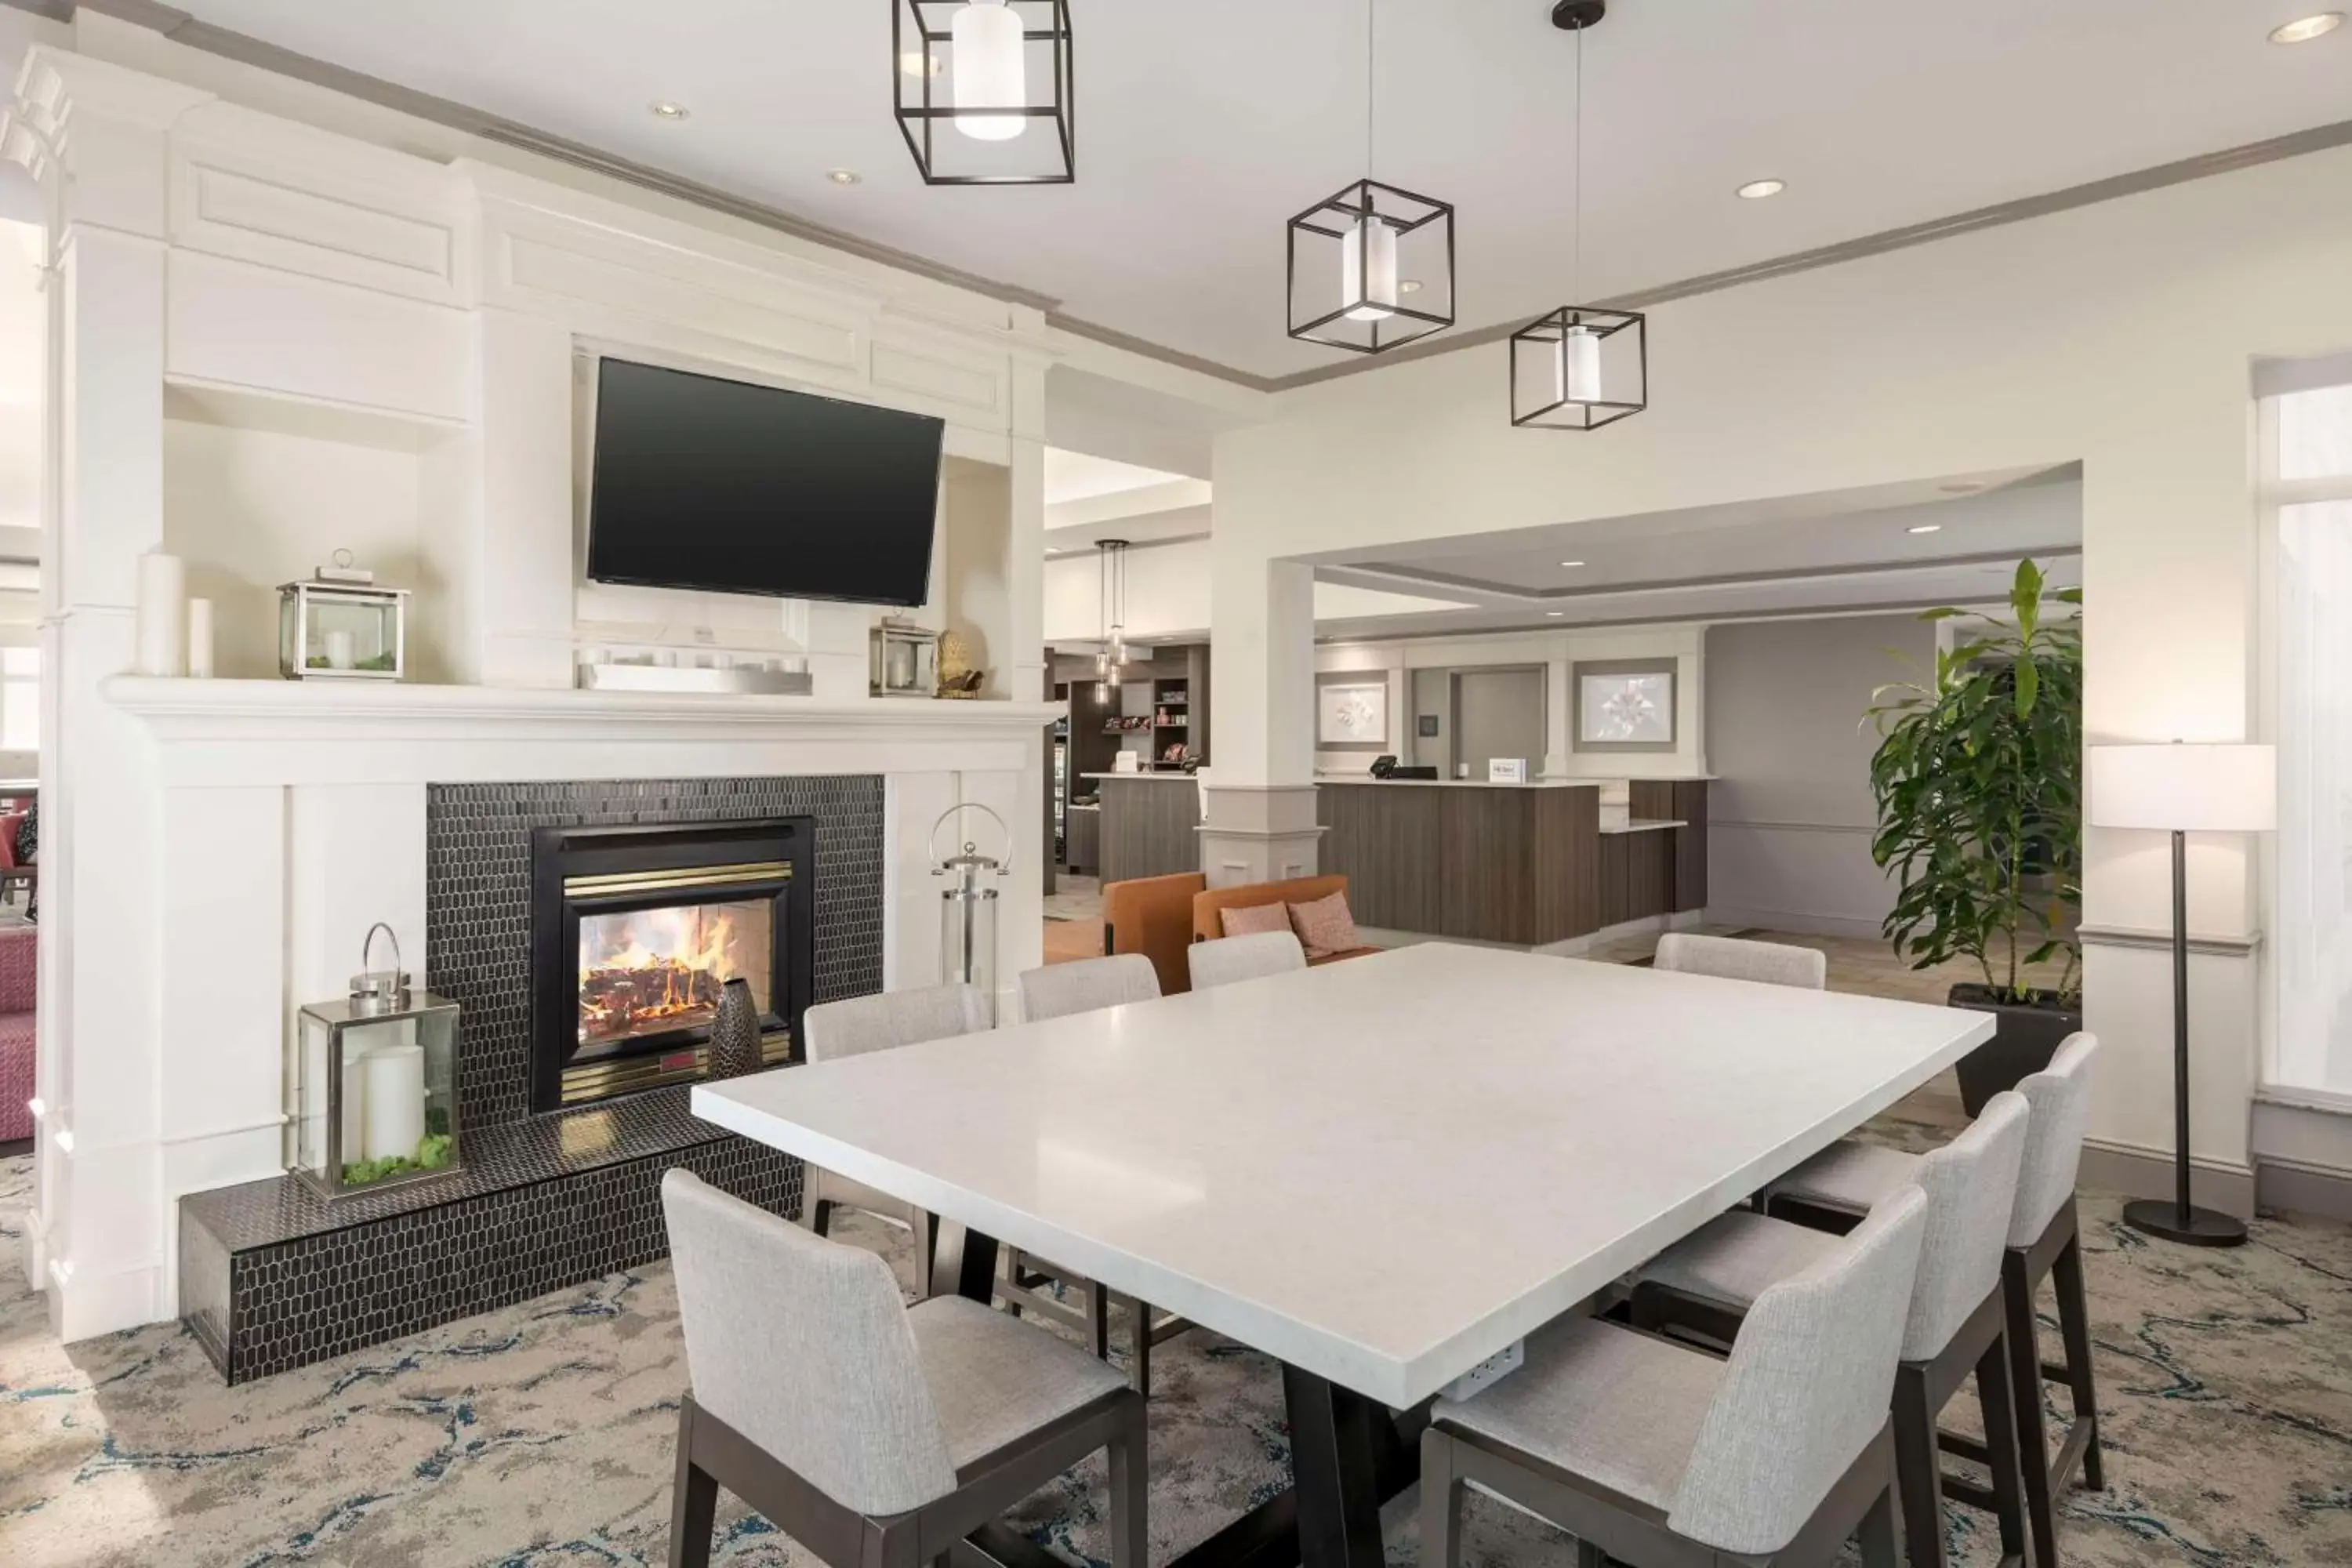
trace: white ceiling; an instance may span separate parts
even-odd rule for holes
[[[1327,641],[1529,627],[1540,629],[1979,604],[2004,597],[2020,557],[2036,557],[2054,586],[2080,586],[2081,483],[2072,466],[2045,473],[1979,476],[1942,483],[1984,486],[1957,496],[1935,482],[1528,530],[1320,557],[1318,582],[1451,598],[1467,608],[1403,616],[1376,613],[1318,617],[1318,635]]]
[[[1458,205],[1460,321],[1470,327],[1530,316],[1570,297],[1606,298],[2333,122],[2352,112],[2352,27],[2294,48],[2269,45],[2266,31],[2322,0],[1979,0],[1961,7],[1869,0],[1620,0],[1587,43],[1585,276],[1569,277],[1574,40],[1548,25],[1549,0],[1387,0],[1380,7],[1379,177]],[[1071,187],[926,189],[892,121],[889,4],[879,0],[404,0],[398,5],[180,0],[197,18],[580,142],[956,268],[1059,298],[1067,315],[1257,374],[1285,374],[1350,357],[1285,338],[1284,221],[1366,172],[1362,0],[1075,0],[1079,181]],[[1777,199],[1738,202],[1733,187],[1765,175],[1790,183]],[[660,122],[645,107],[657,98],[687,105],[688,120]],[[860,185],[828,184],[833,168],[859,171]]]
[[[1047,446],[1044,452],[1044,501],[1048,508],[1154,488],[1183,479],[1181,475]]]

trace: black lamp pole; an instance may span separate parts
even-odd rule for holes
[[[2186,833],[2176,829],[2171,834],[2176,1199],[2172,1201],[2137,1200],[2126,1204],[2124,1219],[2136,1229],[2184,1245],[2215,1247],[2242,1245],[2247,1239],[2246,1226],[2231,1215],[2194,1206],[2191,1191],[2189,1027],[2189,948],[2186,888]]]

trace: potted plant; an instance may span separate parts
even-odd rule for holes
[[[2075,936],[2081,882],[2081,633],[2076,616],[2043,616],[2044,578],[2028,559],[2018,566],[2009,596],[2010,620],[1989,622],[1936,657],[1931,682],[1894,683],[1878,689],[1866,716],[1882,736],[1870,770],[1878,819],[1872,857],[1898,874],[1901,890],[1883,929],[1898,952],[1921,970],[1958,959],[1973,960],[1983,978],[1953,985],[1950,1005],[1991,1012],[2000,1019],[1996,1037],[1958,1064],[1963,1099],[1973,1116],[1991,1096],[2046,1065],[2056,1047],[2081,1025],[2080,946]],[[1922,616],[1931,622],[1966,616],[1960,608],[1941,608]],[[2080,605],[2079,589],[2055,594],[2061,604]]]

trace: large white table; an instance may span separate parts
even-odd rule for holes
[[[694,1089],[697,1115],[941,1215],[939,1284],[986,1300],[1001,1239],[1252,1346],[1284,1363],[1293,1424],[1298,1536],[1253,1537],[1243,1558],[1377,1563],[1377,1502],[1412,1468],[1381,1408],[1408,1409],[1927,1081],[1992,1035],[1990,1015],[1433,942],[1284,976]]]

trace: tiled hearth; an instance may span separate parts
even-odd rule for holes
[[[677,1164],[779,1213],[796,1213],[801,1185],[797,1163],[694,1121],[682,1085],[550,1116],[529,1113],[530,843],[533,828],[813,816],[816,826],[814,1000],[863,994],[882,988],[886,787],[878,776],[433,785],[428,800],[426,984],[464,1005],[458,1078],[465,1172],[449,1180],[344,1199],[331,1206],[289,1177],[193,1194],[180,1202],[180,1310],[232,1384],[281,1371],[662,1257],[667,1251],[657,1204],[660,1173]]]

